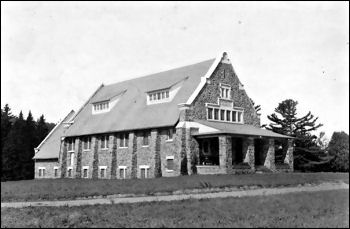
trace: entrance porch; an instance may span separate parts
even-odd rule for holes
[[[193,137],[198,142],[199,156],[196,167],[197,174],[229,174],[273,172],[289,172],[293,171],[293,144],[292,139],[284,138],[278,138],[263,136],[243,136],[231,134],[219,134],[221,135],[202,136],[198,135]],[[279,143],[275,146],[275,142]]]

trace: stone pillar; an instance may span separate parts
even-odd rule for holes
[[[182,103],[183,104],[178,104],[178,107],[180,111],[179,118],[179,122],[181,122],[192,121],[193,117],[192,119],[192,111],[190,107],[190,105]]]
[[[277,170],[276,169],[275,164],[275,152],[274,143],[274,139],[268,139],[267,143],[268,144],[264,145],[264,153],[265,155],[266,154],[264,165],[267,168],[273,171]],[[265,151],[265,150],[268,151],[265,154]]]
[[[138,171],[137,164],[137,134],[136,132],[128,134],[130,139],[131,137],[132,141],[132,158],[131,165],[132,163],[131,174],[131,178],[137,178],[137,169]]]
[[[197,141],[193,136],[192,138],[192,134],[197,133],[198,133],[199,129],[200,128],[198,128],[191,127],[186,129],[186,148],[187,166],[187,170],[189,175],[195,174],[197,173],[197,169],[196,165],[198,164],[199,158],[199,146]]]
[[[82,154],[82,140],[79,138],[78,137],[75,141],[75,145],[77,145],[78,146],[76,160],[76,172],[75,177],[77,178],[81,178],[81,170],[82,166],[81,168]]]
[[[99,165],[98,156],[98,140],[99,140],[97,136],[93,136],[91,140],[92,141],[92,145],[91,147],[93,150],[93,155],[92,172],[92,179],[98,179],[98,163]]]
[[[161,136],[158,130],[157,129],[151,131],[151,141],[154,141],[154,176],[155,178],[163,176],[162,175],[161,159],[160,152]]]
[[[285,157],[284,162],[285,163],[289,165],[291,171],[294,171],[294,161],[293,157],[294,147],[293,148],[294,140],[292,139],[288,139],[288,145],[287,152]]]
[[[60,158],[59,162],[61,166],[61,178],[64,178],[66,176],[67,168],[67,144],[64,138],[62,138],[61,141],[60,151],[59,158]]]
[[[232,139],[231,137],[226,135],[221,135],[223,136],[219,136],[219,162],[220,168],[224,170],[227,174],[228,168],[232,168]]]
[[[111,152],[112,155],[110,156],[112,157],[111,164],[111,179],[116,179],[117,167],[117,138],[114,134],[110,136],[109,140],[111,148],[112,149]]]
[[[248,137],[245,141],[243,145],[243,152],[247,152],[246,153],[244,161],[246,163],[248,163],[252,170],[255,170],[255,165],[254,148],[254,138],[250,137]]]

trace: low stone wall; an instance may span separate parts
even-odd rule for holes
[[[200,166],[198,165],[196,166],[197,170],[197,174],[203,174],[201,175],[210,174],[226,174],[226,169],[219,166]]]

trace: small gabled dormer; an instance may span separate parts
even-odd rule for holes
[[[146,92],[146,97],[147,105],[151,105],[156,104],[171,102],[177,93],[181,88],[185,80],[186,80],[190,77],[185,77],[185,78],[175,83],[169,87],[155,90],[150,91]]]
[[[110,98],[97,101],[93,101],[91,102],[92,106],[92,113],[93,115],[105,113],[109,112],[118,102],[126,91],[126,89],[124,92],[118,93]]]

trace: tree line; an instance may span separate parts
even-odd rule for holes
[[[1,181],[13,180],[34,179],[34,164],[33,157],[35,153],[34,150],[47,135],[55,125],[54,123],[49,123],[45,121],[44,115],[41,115],[40,118],[35,121],[30,110],[25,120],[21,111],[18,116],[12,114],[11,109],[7,103],[1,110],[1,159],[2,166]]]

